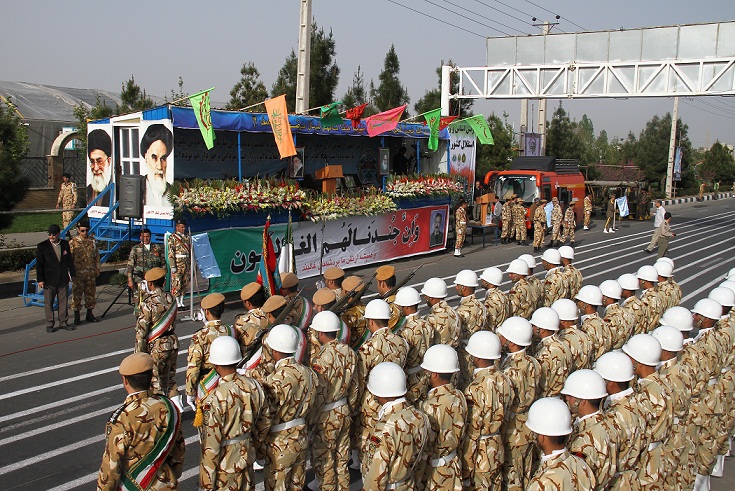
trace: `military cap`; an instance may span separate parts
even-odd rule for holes
[[[285,273],[281,273],[280,280],[281,278],[281,283],[283,288],[290,288],[298,285],[299,280],[296,274],[290,272]]]
[[[154,267],[156,268],[152,268],[145,273],[144,278],[147,281],[155,281],[165,277],[166,273],[165,269],[158,267]]]
[[[270,313],[286,305],[287,304],[286,300],[283,296],[279,295],[273,295],[267,299],[261,309],[265,313]]]
[[[557,197],[553,197],[552,200],[552,202],[558,202],[558,198]]]
[[[379,281],[384,281],[395,275],[395,267],[388,265],[384,265],[377,268],[376,273],[376,279]]]
[[[70,173],[66,172],[65,171],[62,175],[62,177],[67,177],[65,178],[71,179],[72,177],[72,175]]]
[[[225,297],[220,293],[211,293],[203,298],[201,301],[201,308],[206,309],[211,309],[225,301]]]
[[[128,376],[135,375],[149,371],[153,369],[153,359],[150,354],[141,352],[134,353],[126,357],[121,363],[119,367],[119,373],[124,376]]]
[[[177,225],[180,224],[187,225],[187,221],[182,218],[178,218],[175,220],[175,224]]]
[[[61,230],[58,224],[53,224],[49,226],[48,231],[49,234],[59,234]]]
[[[336,301],[336,296],[333,290],[327,288],[323,288],[316,291],[313,296],[312,300],[315,305],[325,305],[332,302]]]
[[[547,203],[547,200],[545,199],[541,199],[540,202],[541,204],[546,203]]]
[[[363,281],[360,277],[352,275],[344,279],[342,286],[344,292],[346,293],[354,290],[354,291],[358,292],[362,289]]]
[[[254,295],[261,289],[261,285],[257,282],[253,282],[246,285],[242,288],[240,296],[243,301],[250,299]]]
[[[341,268],[335,267],[331,267],[324,271],[323,275],[325,279],[330,280],[335,280],[344,277],[345,273]]]
[[[517,202],[520,204],[522,204],[524,202],[522,198],[518,197],[520,198],[517,198]]]

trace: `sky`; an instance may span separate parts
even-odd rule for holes
[[[31,0],[23,2],[6,2],[3,6],[3,27],[0,32],[0,80],[119,91],[122,83],[131,77],[150,94],[162,97],[177,89],[179,76],[184,80],[184,91],[191,93],[214,86],[213,100],[225,103],[244,63],[253,62],[260,72],[261,79],[269,90],[290,51],[298,46],[299,0],[272,0],[261,2],[239,0],[179,1]],[[487,65],[485,38],[491,36],[537,34],[541,28],[534,25],[561,16],[551,32],[573,32],[672,25],[735,20],[734,0],[668,1],[508,0],[312,0],[312,16],[318,25],[333,32],[341,75],[335,99],[342,98],[359,65],[366,81],[377,82],[388,48],[394,44],[400,63],[400,78],[414,104],[426,91],[437,87],[436,67],[450,59],[463,68]],[[672,112],[673,98],[625,100],[563,100],[563,107],[577,121],[586,113],[593,121],[596,133],[605,128],[609,137],[625,138],[630,130],[637,135],[652,116]],[[689,128],[689,137],[695,147],[710,146],[716,140],[735,145],[735,98],[710,97],[680,100],[679,116]],[[518,130],[520,101],[482,100],[475,104],[474,113],[508,113],[508,121]],[[548,101],[548,120],[559,101]]]

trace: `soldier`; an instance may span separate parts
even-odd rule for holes
[[[349,346],[356,350],[360,347],[365,340],[369,337],[370,333],[367,327],[367,323],[364,317],[365,307],[358,302],[351,302],[354,304],[345,310],[341,315],[341,319],[349,329],[350,336],[349,341]],[[343,282],[343,287],[346,292],[353,291],[354,295],[359,295],[366,287],[361,278],[354,276],[348,276]]]
[[[463,257],[461,250],[464,244],[468,219],[467,216],[467,201],[463,197],[458,200],[457,207],[455,213],[455,231],[456,239],[454,255],[456,257]]]
[[[491,267],[484,270],[480,277],[480,283],[482,287],[486,289],[486,295],[484,300],[484,304],[486,312],[486,318],[485,329],[495,332],[498,327],[502,324],[508,316],[509,308],[509,303],[508,296],[498,288],[502,283],[502,271],[496,267]]]
[[[503,440],[508,411],[514,396],[513,383],[507,375],[499,369],[499,361],[501,354],[500,339],[493,333],[481,331],[472,335],[465,349],[472,357],[475,368],[472,380],[464,392],[467,404],[467,428],[462,447],[462,471],[465,488],[472,491],[486,490],[497,491],[502,490],[502,468],[505,458],[505,451]]]
[[[551,308],[555,310],[559,316],[562,333],[561,337],[572,360],[572,371],[590,367],[590,358],[594,351],[593,341],[588,334],[578,328],[579,313],[577,305],[571,300],[567,299],[560,299],[553,303]]]
[[[607,395],[605,380],[597,373],[591,370],[584,369],[576,371],[570,374],[565,383],[562,393],[572,415],[575,419],[573,430],[568,439],[568,449],[575,455],[581,456],[588,465],[595,477],[596,484],[595,490],[607,490],[611,481],[617,472],[617,442],[619,438],[617,432],[600,410],[600,404]]]
[[[549,489],[568,490],[594,490],[596,485],[594,474],[584,460],[570,453],[565,444],[568,435],[572,433],[571,420],[571,415],[565,403],[556,398],[541,398],[531,406],[526,424],[530,431],[536,434],[536,442],[541,452],[541,462],[528,487],[527,491],[541,491]]]
[[[604,307],[603,320],[607,324],[611,338],[610,342],[611,348],[616,350],[622,347],[632,334],[635,321],[635,317],[632,310],[623,308],[618,302],[622,297],[622,289],[619,283],[615,280],[605,280],[600,285],[600,290],[602,294],[602,306]]]
[[[342,284],[345,277],[345,271],[338,267],[331,267],[324,271],[325,287],[333,291],[337,301],[341,298],[343,294]]]
[[[315,471],[316,489],[327,490],[349,489],[350,481],[348,466],[350,450],[350,437],[349,433],[352,420],[351,415],[358,405],[357,355],[350,347],[338,340],[337,335],[342,327],[339,317],[329,310],[315,314],[310,329],[316,332],[320,350],[311,358],[311,366],[317,377],[317,392],[310,421],[313,433],[311,460]]]
[[[77,187],[75,183],[71,181],[71,174],[67,172],[62,174],[62,180],[56,206],[57,209],[69,210],[76,207],[77,197]],[[74,218],[74,211],[62,211],[62,228],[66,228]]]
[[[566,297],[569,289],[566,275],[564,273],[564,269],[561,265],[561,257],[558,250],[554,249],[547,249],[542,256],[542,263],[547,272],[543,285],[544,293],[544,297],[543,306],[550,307],[555,301]]]
[[[657,260],[654,266],[658,275],[658,282],[655,288],[658,296],[661,311],[664,312],[670,308],[678,305],[682,297],[682,292],[680,286],[673,280],[673,265],[665,260]]]
[[[602,293],[598,286],[592,285],[584,285],[575,298],[579,310],[582,314],[580,328],[584,332],[589,336],[593,343],[593,351],[590,356],[591,363],[612,348],[613,335],[608,324],[601,319],[597,311],[598,307],[602,305]]]
[[[313,308],[309,300],[300,295],[286,319],[284,323],[300,328],[304,333],[310,324],[313,313]],[[287,304],[294,297],[298,295],[299,289],[299,278],[293,273],[283,273],[281,276],[281,288],[280,292]]]
[[[167,256],[171,274],[171,292],[176,300],[179,307],[185,307],[183,297],[189,285],[190,274],[191,270],[191,237],[186,234],[186,221],[182,219],[176,219],[175,232],[168,237],[168,252]]]
[[[591,217],[593,206],[590,194],[585,196],[583,203],[584,213],[584,230],[588,230],[591,222]]]
[[[416,469],[421,459],[428,434],[429,421],[426,415],[409,404],[404,396],[406,392],[405,375],[399,364],[384,361],[372,369],[367,387],[377,403],[379,409],[376,424],[369,429],[368,447],[362,467],[363,489],[370,490],[394,490],[403,491],[415,489]]]
[[[604,226],[603,233],[613,233],[615,230],[613,226],[614,222],[616,205],[616,193],[610,193],[610,196],[607,202],[606,213],[606,221]]]
[[[543,244],[547,221],[544,207],[548,200],[542,199],[539,206],[535,210],[532,219],[533,219],[534,229],[533,242],[534,252],[538,252],[541,251]]]
[[[570,240],[570,244],[573,248],[575,242],[575,238],[576,218],[574,209],[573,205],[566,206],[566,202],[565,204],[566,208],[563,217],[563,231],[561,239],[562,244],[566,242],[568,236]]]
[[[272,419],[271,429],[264,442],[265,451],[264,484],[267,491],[278,489],[303,489],[305,482],[305,465],[308,446],[308,432],[305,418],[312,410],[316,398],[317,378],[312,369],[301,364],[294,358],[299,342],[299,335],[294,327],[282,324],[273,327],[264,341],[272,351],[275,362],[275,369],[264,378],[263,385],[271,407]]]
[[[170,294],[164,291],[165,277],[166,271],[161,268],[154,268],[146,272],[145,279],[148,285],[148,290],[142,294],[141,303],[141,310],[136,325],[135,352],[142,352],[150,354],[154,362],[152,387],[153,391],[165,395],[171,399],[181,412],[183,407],[175,379],[179,344],[175,331],[177,309]]]
[[[256,282],[252,282],[244,286],[241,291],[240,297],[247,312],[237,315],[233,327],[241,346],[241,352],[245,360],[249,361],[261,345],[261,339],[267,330],[268,322],[267,314],[262,309],[265,299],[265,294],[262,285]]]
[[[204,418],[204,423],[200,430],[201,454],[199,469],[199,490],[218,490],[222,489],[246,491],[255,490],[254,467],[256,442],[262,442],[270,429],[270,409],[262,387],[255,379],[237,373],[236,369],[242,358],[238,341],[230,336],[220,336],[212,341],[208,362],[213,366],[219,377],[219,382],[216,388],[206,396],[202,403]]]
[[[559,317],[555,310],[549,307],[541,307],[534,312],[530,321],[533,328],[533,334],[539,341],[537,345],[535,357],[539,363],[540,371],[538,394],[544,397],[556,397],[561,393],[566,375],[570,372],[572,364],[571,354],[562,340],[559,333]]]
[[[69,245],[76,272],[72,286],[72,300],[71,305],[74,312],[74,325],[81,325],[81,319],[80,312],[83,293],[87,311],[85,320],[89,322],[99,322],[92,312],[96,305],[96,279],[100,273],[100,254],[95,240],[89,237],[89,223],[85,221],[78,221],[77,226],[77,235],[69,241]]]
[[[378,293],[389,305],[391,309],[391,317],[388,324],[390,328],[396,332],[402,327],[404,320],[401,314],[401,309],[394,304],[396,293],[386,297],[387,294],[394,288],[397,283],[394,266],[384,265],[376,268],[375,278],[377,282],[377,289]]]
[[[146,481],[145,488],[153,490],[178,489],[178,479],[182,476],[185,447],[180,425],[180,413],[166,397],[152,392],[150,386],[153,375],[153,360],[148,353],[134,353],[124,358],[119,368],[124,388],[128,394],[123,405],[112,416],[106,425],[106,445],[97,481],[97,490],[111,491],[129,487],[140,487],[142,481]],[[150,460],[153,465],[139,465]]]
[[[526,277],[526,279],[532,288],[532,300],[534,307],[534,309],[543,306],[544,300],[544,289],[543,284],[534,274],[534,269],[537,265],[536,259],[530,254],[523,254],[518,258],[524,260],[527,264],[529,269],[529,273]]]
[[[151,231],[145,227],[141,232],[140,237],[141,242],[132,248],[128,259],[126,272],[127,276],[127,285],[133,292],[134,314],[137,316],[139,312],[139,304],[140,292],[144,289],[142,284],[146,272],[155,267],[165,268],[165,258],[163,250],[156,244],[151,244]]]
[[[636,295],[636,292],[639,287],[639,280],[635,275],[627,273],[620,276],[617,280],[622,289],[621,294],[623,300],[622,307],[630,312],[634,317],[633,329],[630,334],[630,336],[643,333],[648,324],[647,314],[647,308]]]
[[[567,279],[568,296],[565,298],[574,299],[582,286],[583,278],[580,270],[573,266],[572,262],[574,259],[574,248],[565,245],[559,248],[559,252],[561,260],[561,264],[564,268],[564,273]]]
[[[499,327],[497,332],[502,346],[507,354],[500,367],[512,382],[515,395],[507,409],[509,418],[505,433],[506,451],[504,470],[504,479],[505,489],[512,491],[525,490],[531,477],[533,442],[531,433],[525,425],[530,407],[537,396],[541,369],[538,362],[525,351],[532,341],[532,326],[528,320],[518,317],[510,317]]]
[[[426,318],[433,331],[433,340],[432,344],[447,344],[456,349],[459,345],[460,339],[460,318],[456,311],[444,300],[447,296],[447,292],[446,283],[440,278],[430,278],[424,284],[421,293],[430,309],[430,312]]]
[[[421,367],[421,362],[427,349],[431,346],[434,333],[432,328],[426,320],[418,315],[418,308],[421,302],[421,298],[418,292],[412,287],[404,287],[398,290],[394,304],[400,307],[406,320],[405,324],[398,334],[405,339],[408,345],[408,351],[406,363],[407,383],[407,391],[406,398],[412,403],[423,398],[426,391],[427,378]]]
[[[643,189],[640,193],[638,198],[636,210],[636,214],[639,221],[648,220],[650,212],[650,193],[647,189]]]
[[[551,240],[548,247],[554,247],[555,243],[559,245],[561,241],[561,235],[560,231],[563,219],[563,212],[557,197],[553,197],[552,202],[553,206],[551,214],[551,223],[552,229]]]
[[[323,288],[318,290],[314,293],[312,297],[312,301],[314,313],[322,312],[329,310],[336,304],[337,298],[334,290],[327,288]]]
[[[526,278],[529,273],[528,263],[521,259],[512,260],[506,272],[514,283],[508,295],[509,303],[509,316],[517,316],[525,318],[530,318],[532,312],[535,308],[533,292],[531,286]]]
[[[509,242],[512,236],[511,233],[514,233],[513,220],[513,199],[506,199],[501,209],[501,221],[502,225],[501,238],[501,243],[505,244]]]
[[[649,265],[644,265],[639,268],[636,275],[639,281],[640,286],[643,290],[640,297],[642,305],[644,306],[646,314],[645,319],[646,322],[643,328],[643,332],[649,332],[659,325],[659,319],[663,311],[655,288],[655,284],[658,280],[658,273],[654,267]]]
[[[517,245],[522,245],[527,246],[527,242],[526,213],[526,209],[523,204],[523,201],[519,196],[513,209],[513,222],[515,226],[515,236]]]
[[[455,287],[460,297],[460,302],[456,309],[458,315],[460,320],[460,343],[462,348],[464,348],[472,334],[484,328],[486,313],[484,304],[475,297],[475,290],[479,285],[476,273],[471,270],[462,270],[457,275],[455,279]],[[460,358],[460,377],[459,386],[463,388],[470,379],[470,367],[471,363],[468,356],[463,352]]]
[[[462,469],[459,455],[467,414],[467,404],[463,393],[452,385],[452,375],[460,370],[457,352],[449,345],[435,345],[426,350],[421,367],[428,372],[428,378],[431,388],[426,399],[421,405],[421,409],[427,416],[429,422],[425,458],[417,473],[418,489],[434,489],[462,491]]]

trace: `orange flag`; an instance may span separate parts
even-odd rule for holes
[[[269,99],[264,102],[273,133],[279,152],[281,158],[286,158],[297,154],[294,144],[288,117],[285,94],[274,98]]]

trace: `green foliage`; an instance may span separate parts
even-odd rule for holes
[[[719,140],[714,143],[710,149],[705,152],[703,161],[697,168],[697,173],[701,180],[710,182],[721,181],[731,182],[735,173],[735,160],[731,151],[726,147],[721,144]]]
[[[635,162],[644,172],[647,180],[652,183],[661,183],[665,181],[667,170],[671,128],[671,114],[667,113],[664,117],[655,116],[647,122],[646,126],[640,134],[635,149]],[[688,138],[688,126],[683,124],[679,118],[677,122],[677,144],[683,148],[682,167],[683,172],[687,169],[691,160],[691,143]]]
[[[73,113],[77,121],[76,127],[79,134],[79,139],[82,143],[82,148],[86,148],[87,142],[87,122],[112,117],[116,112],[102,100],[98,94],[97,97],[95,106],[91,107],[91,108],[81,103],[74,107]]]
[[[240,71],[241,79],[234,86],[230,92],[231,99],[226,106],[226,109],[233,110],[237,110],[262,102],[268,98],[267,90],[260,78],[260,73],[253,62],[244,63]]]
[[[15,271],[24,270],[27,264],[31,262],[36,257],[36,253],[35,249],[5,250],[0,249],[0,272]]]
[[[345,94],[342,98],[343,105],[348,109],[368,102],[368,96],[360,66],[358,65],[357,71],[354,74],[352,84],[347,90]],[[369,115],[373,113],[368,112],[369,106],[367,106],[364,114]]]
[[[279,71],[277,78],[271,89],[271,97],[276,97],[282,94],[285,94],[288,112],[292,112],[295,110],[296,94],[296,88],[297,68],[298,62],[294,49],[286,59],[284,64]]]
[[[122,114],[145,110],[154,107],[154,104],[152,100],[147,94],[145,90],[135,83],[134,76],[131,75],[131,78],[123,83],[121,93],[120,92],[121,104],[117,107],[116,114]]]
[[[493,113],[487,119],[494,141],[494,145],[485,145],[477,144],[476,169],[476,179],[483,179],[490,170],[499,170],[508,169],[513,158],[518,155],[517,149],[518,145],[517,139],[512,127],[508,122],[508,114],[504,112],[502,120]]]
[[[400,64],[394,47],[392,44],[384,60],[384,67],[379,76],[379,83],[377,89],[371,80],[370,94],[374,104],[378,111],[385,111],[409,103],[410,101],[407,90],[402,86],[399,78],[400,68]],[[408,111],[404,114],[408,115]]]
[[[170,95],[170,100],[168,96],[164,97],[166,102],[175,106],[182,107],[191,107],[191,103],[187,96],[189,96],[188,92],[184,91],[184,85],[183,78],[179,76],[177,90],[175,91],[171,88]]]
[[[560,100],[559,105],[553,114],[551,121],[548,126],[546,137],[546,154],[561,159],[576,159],[581,160],[584,148],[580,134],[591,129],[587,128],[580,131],[576,122],[571,121],[568,115],[562,106],[562,102]],[[591,120],[589,124],[591,127]]]
[[[438,81],[437,87],[426,91],[424,95],[414,106],[415,111],[420,115],[441,106],[441,74],[443,65],[449,65],[456,68],[456,64],[450,59],[446,64],[443,59],[440,65],[436,70]],[[458,115],[463,118],[473,116],[472,108],[475,101],[471,99],[450,99],[450,106],[449,115]],[[451,85],[450,92],[455,95],[459,89],[459,74],[453,71],[450,75],[450,81]]]
[[[7,211],[12,210],[17,202],[23,199],[27,191],[29,183],[28,179],[20,174],[21,159],[28,153],[28,139],[27,128],[23,123],[19,114],[9,98],[0,107],[0,210]],[[8,226],[13,222],[13,215],[0,215],[0,228]]]

